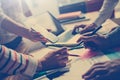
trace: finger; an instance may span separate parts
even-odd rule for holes
[[[61,59],[59,62],[59,63],[62,67],[66,66],[66,65],[68,62],[68,58],[63,58],[65,59]]]
[[[95,41],[96,35],[89,36],[85,36],[83,35],[76,41],[78,42],[83,41],[87,42],[88,41]]]
[[[87,36],[91,36],[92,32],[91,30],[91,32],[87,32],[81,35]]]
[[[81,35],[79,39],[76,41],[78,42],[82,41],[83,38],[85,38],[85,36]]]
[[[92,42],[96,44],[100,43],[98,41],[100,40],[97,39],[97,35],[93,35],[91,36],[85,36],[81,38],[83,40],[81,41],[88,42]]]
[[[68,55],[65,55],[57,54],[56,57],[58,60],[67,59],[68,59]]]
[[[40,34],[39,34],[35,33],[37,34],[32,35],[34,39],[41,41],[47,41],[47,39]]]
[[[87,25],[82,24],[80,25],[75,25],[75,28],[83,28]]]
[[[73,30],[72,33],[74,35],[80,33],[80,31],[86,26],[84,25],[76,25]]]
[[[39,37],[39,41],[46,42],[49,40],[45,38],[41,39]]]
[[[109,72],[105,69],[107,68],[95,68],[89,75],[82,77],[86,79],[86,80],[91,79],[93,79],[97,77],[98,78],[99,76],[99,78],[104,75],[108,73]]]
[[[103,65],[107,62],[98,62],[100,63],[95,63],[94,66],[98,66],[96,65],[100,66],[98,65]]]
[[[59,53],[57,54],[66,55],[67,53],[67,48],[63,48],[57,51]]]
[[[83,33],[89,32],[95,30],[93,28],[89,28],[89,26],[87,26],[84,28],[83,29],[80,33],[81,34],[85,34]]]
[[[83,41],[85,41],[90,38],[91,38],[91,36],[87,36],[81,35],[79,39],[78,38],[77,42]]]
[[[58,50],[57,50],[52,53],[54,53],[53,56],[57,55],[58,54],[67,54],[67,48],[63,48]]]
[[[94,64],[91,68],[91,69],[88,70],[83,76],[83,77],[91,74],[92,71],[97,68],[104,68],[105,67],[105,63],[98,63]]]

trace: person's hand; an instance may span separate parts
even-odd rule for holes
[[[67,48],[62,48],[62,49],[55,51],[51,52],[46,55],[41,59],[39,61],[39,65],[37,66],[42,66],[42,70],[41,71],[52,69],[56,68],[65,67],[67,62],[68,62],[68,57]]]
[[[40,41],[43,43],[46,43],[48,40],[38,32],[35,31],[31,29],[29,32],[29,36],[28,39],[30,39],[30,40],[35,42]]]
[[[103,49],[107,49],[110,45],[110,44],[105,35],[100,34],[96,34],[91,36],[87,36],[90,34],[85,34],[81,36],[77,41],[78,42],[83,41],[84,42],[84,46],[87,48],[95,49],[93,48],[95,48],[103,50]]]
[[[92,66],[90,70],[89,70],[82,76],[84,80],[120,80],[120,75],[119,77],[120,73],[120,59],[116,59],[118,60],[109,61],[105,62],[97,63]]]
[[[92,31],[98,26],[94,23],[91,24],[87,25],[81,24],[83,25],[76,25],[75,28],[74,28],[72,33],[74,34],[79,33],[81,34]]]

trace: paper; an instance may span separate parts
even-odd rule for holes
[[[85,80],[83,79],[82,79],[82,75],[87,71],[89,70],[92,65],[98,62],[102,62],[110,60],[109,59],[107,56],[103,55],[97,57],[86,59],[82,59],[78,58],[80,59],[76,58],[72,59],[74,60],[74,64],[73,62],[71,65],[70,71],[64,74],[59,77],[54,79],[55,80]]]
[[[59,40],[55,43],[54,44],[49,42],[46,43],[47,46],[51,46],[62,47],[66,46],[67,47],[72,47],[77,45],[79,43],[76,42],[79,36],[80,38],[80,35],[72,35],[72,29],[70,29],[65,31],[59,35],[58,36]]]

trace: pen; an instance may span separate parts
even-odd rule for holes
[[[80,55],[74,54],[69,54],[69,56],[78,57],[80,57]]]
[[[76,49],[84,48],[84,46],[79,45],[74,47],[68,48],[68,51]]]
[[[95,34],[98,30],[102,28],[102,26],[100,26],[98,27],[92,31],[93,32],[89,35],[91,36]]]
[[[68,71],[69,70],[69,66],[66,66],[66,67],[55,69],[50,70],[41,72],[36,76],[40,76],[34,79],[35,80],[42,80],[42,79],[47,77],[48,76],[53,74],[59,71]]]
[[[70,48],[67,50],[72,50],[82,48],[85,46],[79,46],[85,41],[80,41],[77,45],[77,46]],[[100,26],[98,27],[92,31],[92,33],[88,35],[90,36],[94,35],[98,30],[102,28],[102,26]]]
[[[47,73],[33,80],[40,80],[47,77],[49,75],[53,74],[57,72],[57,70],[53,70],[55,71],[52,71],[48,73],[44,72]]]
[[[94,35],[98,30],[102,28],[102,26],[100,26],[98,27],[92,31],[92,33],[88,35],[90,36]],[[82,44],[84,41],[80,41],[78,44],[78,46]],[[77,46],[76,45],[76,47],[77,47]],[[74,50],[74,47],[73,48]],[[72,51],[72,48],[71,49]]]

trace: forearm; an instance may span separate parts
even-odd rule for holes
[[[111,16],[113,11],[119,0],[104,0],[103,6],[102,7],[99,13],[99,15],[95,21],[93,22],[98,26],[99,26],[103,23],[109,18],[111,17],[109,16]]]
[[[16,52],[12,50],[0,45],[0,63],[1,63],[0,67],[0,71],[1,73],[12,74],[19,74],[17,73],[23,74],[29,76],[31,76],[32,77],[36,72],[38,64],[38,61],[33,58],[35,57],[32,57],[32,56],[19,53]]]
[[[18,23],[7,16],[6,15],[3,21],[2,20],[1,26],[3,29],[7,31],[15,34],[20,36],[28,38],[30,36],[29,33],[29,28],[28,28],[23,25],[19,23]]]

